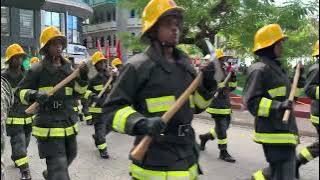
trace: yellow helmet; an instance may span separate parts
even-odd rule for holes
[[[171,10],[176,10],[182,12],[184,11],[184,8],[177,6],[174,0],[151,0],[144,9],[142,16],[142,33],[141,37],[143,37],[146,33],[146,32],[152,28],[163,14]]]
[[[102,52],[98,51],[93,54],[91,60],[92,58],[92,64],[94,65],[103,60],[107,60],[103,54]]]
[[[54,39],[56,38],[60,38],[62,41],[63,45],[63,49],[65,49],[67,45],[67,41],[66,37],[62,35],[60,31],[55,27],[53,26],[48,26],[50,27],[46,27],[42,32],[40,36],[40,51],[38,52],[42,53],[43,47],[45,47],[49,41]]]
[[[254,44],[253,52],[255,52],[261,49],[271,46],[278,41],[287,37],[288,36],[285,36],[279,24],[269,24],[271,25],[267,25],[258,30],[256,34],[255,33]]]
[[[38,57],[32,57],[30,60],[30,64],[32,64],[36,63],[40,61]]]
[[[217,58],[218,59],[219,59],[225,56],[223,50],[221,49],[216,49],[215,54]]]
[[[319,40],[318,40],[315,45],[314,47],[312,56],[315,57],[315,56],[319,56]]]
[[[5,63],[8,63],[10,59],[14,56],[18,55],[22,55],[26,56],[26,54],[22,47],[18,44],[13,44],[9,46],[6,50],[5,59]]]
[[[112,66],[116,67],[117,65],[121,65],[122,63],[122,61],[118,58],[114,59],[112,62]]]

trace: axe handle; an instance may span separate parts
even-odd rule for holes
[[[174,115],[185,103],[189,98],[189,97],[196,89],[199,85],[203,78],[203,76],[202,72],[201,72],[192,83],[177,100],[169,110],[161,117],[164,122],[167,123],[170,121],[170,120]],[[130,158],[133,160],[139,161],[143,161],[142,160],[149,147],[151,142],[152,142],[152,137],[150,136],[145,136],[140,142],[138,145],[134,147],[130,154]]]
[[[111,83],[113,79],[113,76],[110,76],[109,80],[107,82],[104,86],[102,90],[99,92],[98,97],[99,98],[101,98],[104,93],[107,89],[108,87]],[[95,107],[96,106],[96,102],[93,102],[92,106],[90,107]]]
[[[301,64],[299,63],[296,68],[294,79],[291,89],[290,96],[289,94],[289,99],[290,101],[294,101],[294,99],[298,83],[300,75],[300,72]],[[288,123],[289,118],[290,116],[291,110],[286,110],[284,115],[283,120],[284,123]]]
[[[48,93],[49,96],[53,95],[55,93],[67,84],[73,80],[79,75],[80,69],[81,68],[77,68],[77,69],[73,71],[70,75],[53,87],[54,88],[50,91]],[[28,114],[34,114],[35,111],[39,105],[39,103],[37,102],[35,102],[24,111]]]
[[[223,82],[224,86],[226,85],[226,84],[229,80],[231,78],[232,72],[229,72],[228,76],[227,76]],[[217,98],[219,94],[219,91],[216,91],[214,95],[214,98]]]

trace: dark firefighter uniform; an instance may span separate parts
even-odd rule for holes
[[[87,81],[80,71],[80,77],[72,81],[58,91],[53,95],[44,103],[39,102],[40,106],[35,115],[34,124],[32,129],[32,133],[37,139],[39,154],[41,159],[46,159],[47,169],[43,174],[49,180],[69,180],[68,167],[77,155],[77,145],[76,136],[79,130],[78,122],[79,118],[78,113],[74,109],[77,99],[86,92],[87,86]],[[17,90],[20,99],[23,104],[29,104],[33,103],[41,92],[48,92],[57,84],[63,80],[73,72],[72,64],[61,56],[62,61],[62,65],[58,67],[54,66],[50,59],[46,58],[33,66],[28,72],[25,77],[20,83]],[[65,38],[56,28],[51,26],[44,29],[40,37],[41,51],[49,42],[55,38],[60,38],[66,42]]]
[[[311,110],[311,121],[312,123],[316,128],[319,136],[319,41],[317,41],[316,46],[315,44],[313,56],[317,58],[317,62],[310,68],[308,73],[307,75],[307,79],[305,87],[305,94],[312,99]],[[297,164],[297,166],[299,169],[300,165],[305,164],[317,157],[319,156],[319,138],[318,140],[309,146],[302,149],[297,158],[298,159]],[[297,172],[297,178],[299,178],[299,172]]]
[[[89,80],[89,85],[85,95],[85,99],[90,99],[91,103],[88,104],[96,103],[96,107],[94,107],[90,105],[89,104],[88,111],[92,117],[92,118],[94,125],[95,133],[93,136],[95,143],[96,147],[99,149],[100,153],[101,153],[105,152],[106,154],[105,155],[101,154],[102,158],[108,158],[108,154],[106,153],[107,147],[106,138],[105,136],[109,134],[112,129],[109,125],[111,123],[107,123],[107,119],[102,119],[102,108],[101,108],[103,101],[107,96],[107,95],[110,91],[112,86],[112,84],[110,84],[105,92],[102,96],[102,97],[98,99],[97,97],[100,92],[101,92],[103,88],[110,78],[110,77],[107,70],[106,70],[102,72],[98,72],[94,77]],[[92,61],[93,65],[97,64],[98,62],[105,61],[107,60],[101,52],[95,52],[92,57]]]
[[[10,136],[10,142],[12,150],[12,154],[11,158],[14,162],[16,167],[18,167],[22,171],[29,168],[29,161],[27,155],[27,148],[29,144],[32,128],[32,124],[33,116],[28,115],[24,112],[27,106],[21,103],[19,99],[15,98],[13,106],[10,108],[8,116],[6,120],[6,131],[8,136]],[[9,68],[2,71],[1,74],[10,84],[13,89],[15,90],[18,84],[24,76],[24,72],[18,73],[13,71]],[[22,48],[17,44],[13,44],[7,48],[6,55],[6,63],[9,63],[13,56],[20,55],[26,55]]]
[[[287,100],[291,89],[291,82],[285,71],[277,60],[272,60],[266,57],[261,57],[259,62],[254,64],[249,68],[247,81],[244,90],[244,100],[250,113],[255,117],[255,124],[254,141],[257,143],[262,144],[265,156],[267,161],[271,166],[265,170],[271,170],[271,174],[266,171],[260,170],[253,175],[253,179],[291,180],[294,179],[295,165],[295,148],[299,142],[298,131],[294,114],[292,112],[287,124],[283,123],[282,120],[286,109],[281,108],[283,102]],[[272,47],[272,45],[285,37],[283,34],[280,26],[276,24],[271,24],[260,29],[255,36],[255,44],[254,53],[265,48]],[[273,38],[268,40],[267,38]]]
[[[219,89],[218,88],[219,94],[216,98],[213,98],[213,100],[206,112],[210,114],[215,121],[215,128],[212,128],[209,133],[205,134],[199,136],[201,141],[201,150],[205,150],[205,145],[208,140],[213,140],[217,138],[218,140],[218,147],[221,151],[220,155],[220,159],[224,160],[228,162],[235,162],[235,160],[228,154],[227,149],[227,131],[229,127],[231,119],[231,113],[232,113],[230,100],[229,93],[235,89],[237,85],[237,80],[234,72],[225,86],[223,82],[227,75],[225,71],[226,70],[222,70],[223,75],[223,79],[221,81],[218,85]],[[221,49],[217,49],[215,53],[218,61],[222,61],[223,57],[226,57]],[[216,62],[219,63],[221,62]]]

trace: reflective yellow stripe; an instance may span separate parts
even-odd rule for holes
[[[130,171],[133,177],[138,179],[149,180],[196,180],[198,177],[199,176],[198,171],[198,166],[196,165],[194,165],[187,170],[185,171],[156,171],[144,169],[136,165],[132,164],[130,168]]]
[[[43,128],[35,126],[32,127],[32,134],[39,137],[48,137],[49,134],[49,137],[60,137],[69,136],[75,134],[79,131],[79,127],[77,122],[75,125],[65,128]],[[50,131],[50,135],[49,133]]]
[[[31,89],[24,89],[19,92],[19,97],[22,104],[27,105],[28,105],[28,103],[25,98],[27,97],[25,97],[26,93]]]
[[[15,164],[19,167],[23,165],[28,163],[29,161],[28,157],[25,157],[17,160],[15,160]]]
[[[32,121],[35,116],[31,116],[33,117],[22,118],[14,117],[8,117],[6,121],[6,124],[10,124],[21,125],[28,124],[32,123]]]
[[[263,174],[262,170],[261,170],[257,171],[257,172],[253,174],[254,180],[266,180]]]
[[[69,96],[73,94],[73,89],[70,87],[65,87],[65,95]]]
[[[113,129],[121,133],[125,133],[125,127],[127,119],[130,115],[136,113],[136,112],[132,107],[128,106],[118,110],[115,114],[112,124]]]
[[[78,82],[75,82],[74,89],[74,90],[80,94],[84,94],[86,92],[88,85],[81,87],[83,86],[80,86]]]
[[[218,144],[222,145],[227,144],[227,139],[218,139]]]
[[[280,87],[268,90],[269,95],[273,98],[280,96],[286,96],[286,87],[284,86],[282,86]]]
[[[304,93],[304,88],[297,88],[296,90],[295,97],[302,97]]]
[[[237,82],[229,82],[228,85],[230,87],[237,87]]]
[[[52,85],[51,87],[41,87],[37,90],[44,92],[48,92],[47,93],[53,89]]]
[[[316,99],[319,100],[319,86],[317,86],[316,89]]]
[[[103,88],[103,84],[99,85],[93,86],[93,90],[94,89],[97,91],[101,91]]]
[[[259,104],[258,112],[258,116],[265,117],[269,117],[271,105],[272,104],[272,100],[266,98],[262,98]]]
[[[255,132],[254,135],[254,141],[258,143],[276,144],[292,144],[297,145],[298,143],[298,136],[293,134],[285,133],[278,134],[276,133],[259,133]]]
[[[306,160],[310,161],[314,159],[314,158],[310,152],[307,148],[303,148],[301,152],[300,153]]]
[[[319,118],[320,117],[316,116],[311,115],[311,121],[312,123],[319,124]]]
[[[220,88],[224,88],[225,86],[224,82],[220,82],[219,84],[218,82],[218,87]]]
[[[85,121],[92,120],[92,115],[88,115],[90,116],[85,116],[84,119]]]
[[[89,97],[92,93],[92,91],[88,90],[87,90],[84,96],[85,99],[88,99]]]
[[[153,98],[146,99],[146,102],[148,110],[150,113],[163,112],[169,110],[171,106],[175,103],[175,97],[173,96],[165,96],[161,97]]]
[[[89,112],[92,113],[102,113],[102,108],[90,107],[89,108]]]
[[[226,115],[230,115],[232,111],[230,110],[232,109],[223,109],[211,108],[207,108],[206,111],[207,112],[211,114],[215,114]]]
[[[77,107],[73,107],[73,110],[76,112],[80,111],[79,110],[79,108]]]
[[[190,108],[195,108],[194,99],[193,95],[190,95],[189,98]]]
[[[106,145],[108,144],[104,143],[102,144],[101,144],[97,146],[99,150],[102,150],[106,148],[108,146]]]
[[[196,91],[194,97],[194,102],[197,107],[201,109],[203,109],[207,108],[210,104],[212,100],[213,99],[206,100],[200,95],[198,91]]]
[[[210,129],[210,133],[214,139],[215,137],[216,139],[217,135],[216,132],[214,128],[212,128]]]

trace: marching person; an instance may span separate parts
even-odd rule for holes
[[[314,51],[312,55],[312,56],[316,58],[316,61],[314,65],[310,67],[309,71],[307,75],[307,79],[305,87],[305,93],[308,97],[312,99],[311,110],[311,121],[312,123],[315,127],[317,131],[319,136],[319,39],[314,46]],[[318,157],[319,157],[319,137],[318,137],[317,141],[307,147],[303,148],[300,152],[297,157],[297,167],[296,178],[300,178],[299,170],[300,166],[305,164]]]
[[[76,136],[79,130],[78,121],[79,120],[78,113],[73,109],[76,104],[76,100],[86,92],[87,86],[87,76],[88,70],[86,65],[82,66],[79,76],[58,91],[53,95],[49,97],[47,93],[57,84],[63,80],[73,72],[72,64],[61,56],[62,51],[67,47],[67,40],[56,27],[50,26],[43,30],[40,37],[40,54],[44,55],[44,59],[31,68],[27,73],[24,79],[18,84],[17,94],[23,104],[29,104],[36,102],[40,103],[39,108],[36,112],[34,122],[32,129],[32,133],[37,139],[39,154],[40,158],[46,160],[47,169],[43,173],[44,178],[50,180],[70,180],[68,169],[77,154],[77,143]]]
[[[30,140],[31,133],[32,129],[32,117],[24,112],[27,106],[23,104],[15,97],[14,103],[9,112],[6,122],[6,131],[8,136],[10,136],[10,142],[12,150],[12,154],[11,158],[14,162],[15,166],[20,169],[21,176],[20,179],[23,180],[30,180],[31,178],[29,167],[29,160],[27,156],[27,150]],[[1,74],[10,84],[13,89],[16,89],[18,83],[22,80],[25,75],[25,70],[23,69],[22,62],[26,55],[26,54],[20,45],[16,44],[12,44],[7,48],[5,58],[5,63],[8,64],[8,68],[1,72]]]
[[[219,83],[218,85],[219,89],[218,88],[219,93],[217,97],[213,99],[212,103],[210,105],[206,110],[207,113],[211,114],[211,116],[215,121],[215,128],[212,128],[208,133],[200,135],[199,136],[201,142],[200,147],[201,150],[205,150],[206,143],[210,140],[218,139],[217,141],[220,152],[219,158],[224,161],[232,163],[236,161],[227,151],[227,131],[229,127],[231,120],[231,113],[232,113],[229,93],[233,91],[236,87],[237,83],[235,72],[229,72],[223,68],[224,64],[230,56],[224,55],[223,49],[217,49],[215,54],[218,62],[215,62],[215,68],[221,68],[220,71],[223,77],[218,80],[216,79]],[[227,73],[232,73],[232,76],[225,86],[223,82],[226,77],[227,77]],[[214,72],[219,72],[219,69]]]
[[[40,61],[38,57],[32,57],[30,60],[30,66],[32,67],[34,64],[39,62]]]
[[[123,66],[122,61],[118,58],[115,59],[111,62],[113,63],[111,63],[114,68],[116,68],[116,76],[120,76],[119,75],[122,70]]]
[[[294,114],[292,112],[287,123],[283,122],[285,110],[293,110],[293,103],[288,99],[291,88],[291,81],[281,64],[280,58],[283,52],[283,43],[286,38],[279,24],[271,24],[263,27],[257,31],[254,40],[254,54],[258,56],[260,61],[254,64],[249,68],[248,75],[244,90],[244,101],[249,111],[255,118],[255,124],[254,141],[262,145],[266,159],[269,164],[269,168],[260,170],[253,174],[253,179],[291,180],[295,179],[296,158],[295,157],[296,147],[299,142],[298,131]]]
[[[111,123],[107,123],[106,119],[102,119],[102,110],[101,106],[108,93],[110,92],[112,85],[110,84],[108,88],[101,98],[98,97],[98,95],[101,91],[110,78],[111,73],[107,67],[107,60],[102,52],[98,51],[92,55],[92,63],[98,73],[94,77],[89,80],[89,84],[88,89],[85,95],[85,99],[87,99],[91,102],[95,102],[96,106],[94,107],[90,106],[91,103],[88,103],[88,112],[91,114],[93,123],[94,124],[95,134],[92,136],[95,142],[95,144],[99,151],[102,158],[106,159],[110,158],[107,150],[106,135],[108,135],[112,129],[109,125]]]
[[[203,69],[204,75],[203,82],[190,99],[173,117],[169,123],[165,124],[160,117],[165,113],[188,87],[196,76],[196,73],[189,63],[189,57],[176,48],[183,23],[183,8],[176,5],[173,0],[151,0],[145,8],[143,13],[142,22],[143,26],[141,40],[144,42],[149,43],[150,47],[145,52],[132,57],[125,65],[110,94],[104,104],[103,108],[105,118],[112,118],[112,126],[115,131],[131,135],[137,137],[133,145],[137,145],[145,135],[153,136],[153,140],[142,162],[134,160],[130,168],[130,173],[133,179],[143,180],[150,179],[175,179],[180,178],[196,180],[200,172],[198,161],[199,155],[195,138],[195,133],[191,125],[192,119],[195,112],[199,113],[209,106],[211,101],[212,93],[216,88],[217,84],[213,77],[214,69],[210,66]]]

